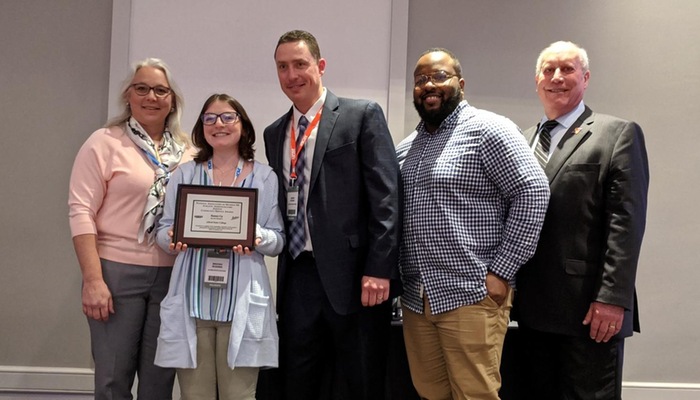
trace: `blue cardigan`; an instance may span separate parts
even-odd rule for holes
[[[269,166],[256,162],[250,175],[253,180],[251,186],[258,189],[257,229],[263,240],[250,256],[240,255],[240,271],[227,358],[229,367],[278,367],[279,340],[276,325],[276,314],[267,269],[264,262],[264,256],[277,256],[284,248],[283,221],[278,205],[278,186],[277,177]],[[194,248],[179,253],[175,261],[168,293],[161,305],[161,324],[155,363],[161,367],[182,368],[197,368],[197,340],[195,319],[189,315],[188,302],[186,298],[187,271],[193,260]],[[206,173],[203,165],[192,161],[181,165],[171,176],[166,193],[163,216],[158,225],[157,244],[168,253],[171,239],[168,234],[173,224],[178,184],[204,184],[201,179]]]

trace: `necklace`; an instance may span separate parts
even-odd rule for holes
[[[231,172],[235,170],[237,168],[235,167],[227,170],[216,166],[214,166],[214,170],[217,170],[223,174],[226,174]]]
[[[231,182],[230,185],[233,186],[240,175],[243,169],[245,160],[239,158],[237,165],[234,169],[224,170],[218,167],[214,166],[212,160],[210,159],[207,164],[208,168],[208,173],[212,182],[216,182],[214,174],[215,171],[221,171],[219,175],[223,176],[219,176],[218,185],[222,187],[224,180],[226,180],[228,174],[235,170],[235,173]]]

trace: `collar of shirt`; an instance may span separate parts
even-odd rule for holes
[[[424,121],[420,121],[415,130],[420,134],[434,135],[439,133],[445,129],[442,129],[454,123],[459,117],[462,110],[466,107],[471,107],[466,100],[462,100],[458,105],[453,112],[448,115],[441,123],[437,130],[431,133],[426,130]]]
[[[324,87],[321,95],[318,99],[307,112],[306,114],[301,113],[294,105],[293,107],[293,111],[294,127],[296,132],[298,132],[298,122],[301,116],[305,116],[310,123],[321,109],[325,101],[327,93],[326,88]],[[314,133],[312,131],[312,136]],[[288,131],[291,132],[291,130]]]

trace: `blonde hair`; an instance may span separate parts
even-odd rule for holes
[[[131,69],[129,74],[122,84],[119,100],[119,105],[121,109],[121,113],[107,122],[104,127],[121,126],[125,124],[131,117],[131,111],[128,105],[127,93],[134,77],[139,70],[144,67],[151,67],[161,70],[165,75],[173,95],[173,110],[166,118],[166,127],[176,141],[181,144],[188,144],[188,135],[181,129],[181,122],[182,110],[184,106],[184,100],[181,91],[173,79],[169,68],[162,60],[155,58],[146,58],[146,59],[136,62]]]

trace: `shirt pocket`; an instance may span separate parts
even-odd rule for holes
[[[167,297],[162,301],[160,306],[161,324],[159,338],[168,341],[173,341],[186,339],[186,326],[187,318],[184,317],[184,296],[174,296],[170,297]]]
[[[269,296],[265,296],[252,293],[249,296],[249,303],[248,316],[246,324],[246,330],[244,334],[244,338],[251,339],[263,339],[269,330],[269,318],[267,318],[268,314]]]

